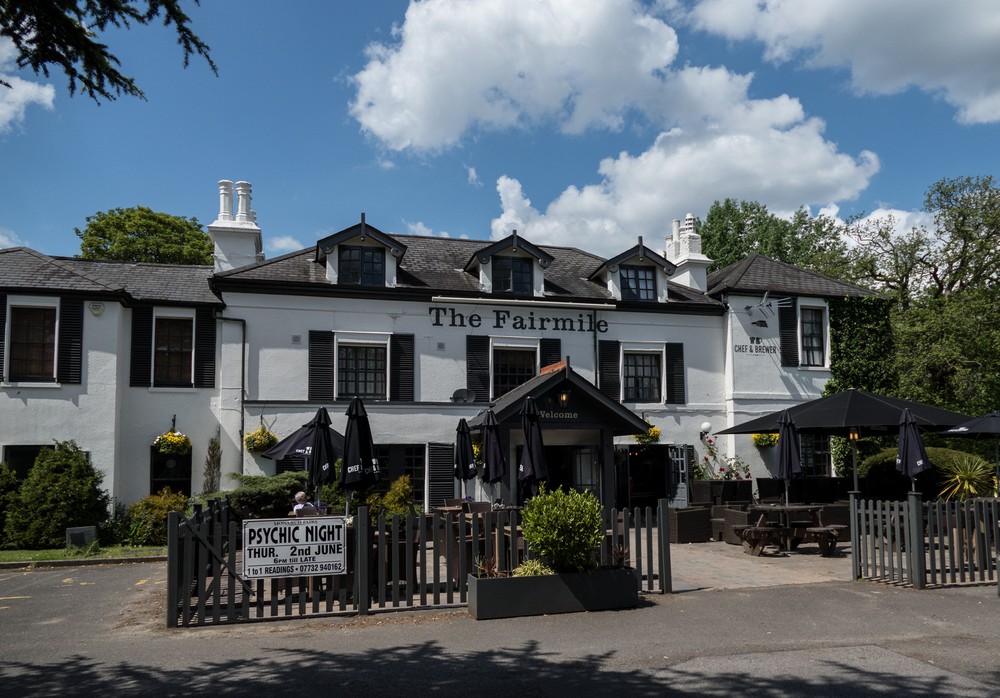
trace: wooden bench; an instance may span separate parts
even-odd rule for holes
[[[831,555],[835,551],[837,542],[846,526],[840,525],[833,525],[821,527],[810,527],[805,530],[808,536],[818,544],[821,555],[826,556]]]
[[[773,545],[781,549],[788,530],[777,526],[745,526],[740,532],[744,551],[755,556],[760,556],[766,546]]]

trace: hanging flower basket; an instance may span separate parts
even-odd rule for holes
[[[167,455],[185,455],[191,451],[191,440],[185,435],[176,431],[169,431],[158,436],[153,440],[152,445],[159,453]]]
[[[752,439],[755,446],[759,448],[766,448],[773,447],[778,442],[778,435],[773,433],[753,433]]]
[[[635,434],[634,437],[637,443],[644,445],[657,443],[660,441],[661,431],[658,427],[650,426],[647,432],[643,434]]]
[[[244,443],[248,451],[253,452],[260,452],[268,450],[278,442],[278,438],[263,425],[260,428],[248,434],[244,438]]]

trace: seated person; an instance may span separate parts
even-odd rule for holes
[[[308,501],[305,492],[300,491],[295,494],[295,502],[293,510],[298,515],[303,509],[312,510],[307,513],[316,513],[316,509],[312,503]]]

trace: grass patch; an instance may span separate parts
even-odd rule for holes
[[[152,556],[165,556],[167,550],[166,546],[111,546],[105,547],[91,546],[87,548],[75,548],[32,550],[0,550],[0,563],[19,562],[38,562],[62,560],[86,559],[110,559]]]

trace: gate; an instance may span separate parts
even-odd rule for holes
[[[167,627],[194,626],[263,621],[283,618],[365,614],[373,612],[460,607],[467,603],[467,580],[469,573],[505,575],[531,554],[520,534],[519,512],[514,509],[383,517],[370,523],[366,507],[361,507],[347,531],[348,574],[250,580],[242,576],[242,530],[225,501],[213,501],[186,519],[174,511],[168,518]],[[603,565],[629,565],[637,571],[643,593],[670,593],[668,517],[657,515],[667,507],[664,499],[659,507],[605,511],[606,531],[599,554]]]
[[[1000,500],[993,498],[979,498],[965,501],[935,501],[924,504],[919,493],[911,492],[906,502],[861,500],[852,492],[852,564],[855,578],[893,584],[907,585],[920,589],[929,585],[937,586],[997,582],[997,568],[998,540],[1000,536]]]

